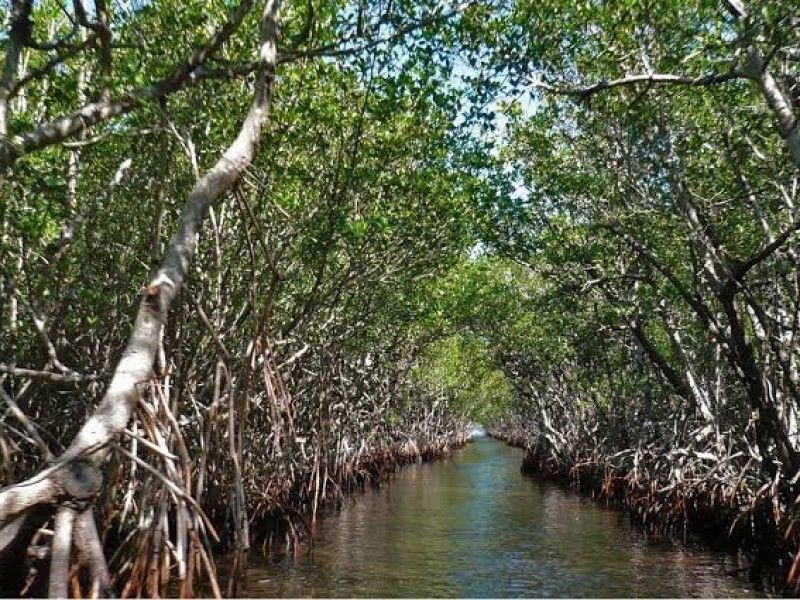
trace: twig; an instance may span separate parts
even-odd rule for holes
[[[110,200],[115,190],[121,183],[127,171],[132,166],[132,158],[126,158],[118,166],[111,180],[107,185],[102,196],[100,195],[92,202],[88,203],[81,211],[74,215],[68,226],[62,229],[62,233],[60,239],[52,245],[48,247],[48,253],[50,261],[60,258],[68,247],[73,241],[82,223],[91,219],[101,199]]]
[[[12,293],[16,294],[26,307],[30,315],[41,342],[48,356],[50,363],[63,374],[70,374],[74,371],[62,364],[59,359],[54,345],[49,337],[46,326],[46,320],[45,316],[35,309],[31,301],[27,298],[14,286],[12,286]]]
[[[140,443],[141,443],[154,452],[160,455],[164,459],[173,461],[178,460],[178,456],[140,436],[126,428],[123,432],[124,435],[135,440]]]
[[[205,313],[199,301],[196,297],[192,297],[193,301],[199,317],[204,326],[206,327],[219,351],[222,355],[227,363],[231,363],[231,356],[229,352]]]
[[[97,380],[99,376],[94,374],[88,375],[75,372],[63,373],[58,373],[50,371],[24,368],[20,368],[0,363],[0,373],[4,373],[12,376],[23,377],[31,379],[42,379],[52,382],[67,383],[93,381]]]
[[[45,460],[50,461],[53,457],[52,453],[47,445],[39,435],[34,426],[12,397],[4,390],[0,384],[0,396],[5,402],[14,416],[22,425],[28,434],[39,448]]]

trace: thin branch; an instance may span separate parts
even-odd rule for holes
[[[744,261],[736,264],[732,274],[733,279],[740,282],[751,269],[768,258],[782,246],[800,230],[800,217],[790,224],[789,228],[775,238],[773,241]]]
[[[241,4],[231,12],[227,21],[210,39],[205,45],[195,50],[187,60],[175,67],[170,75],[150,85],[130,91],[115,100],[100,101],[88,104],[74,112],[38,126],[32,130],[14,136],[6,140],[5,154],[0,156],[0,174],[4,173],[15,160],[24,154],[59,143],[80,132],[118,116],[128,113],[146,101],[163,98],[195,82],[194,72],[216,53],[238,28],[252,7],[253,0],[242,0]]]
[[[29,299],[26,298],[17,288],[12,286],[12,292],[18,296],[25,306],[29,313],[42,345],[47,354],[50,364],[63,374],[70,374],[74,371],[62,364],[57,355],[57,351],[48,334],[46,324],[46,319],[44,315],[37,311]]]
[[[715,85],[737,79],[741,79],[746,77],[745,73],[733,68],[726,73],[704,75],[695,77],[671,74],[651,74],[633,75],[611,81],[602,80],[588,87],[570,87],[554,86],[538,80],[531,81],[532,87],[560,95],[575,96],[583,100],[599,92],[619,87],[625,87],[645,83],[649,86],[657,84],[677,84],[696,87]]]
[[[190,505],[201,518],[208,532],[215,542],[219,542],[219,537],[213,525],[195,499],[193,498],[184,490],[157,469],[139,457],[120,447],[118,451],[125,456],[146,470],[155,477],[161,481],[174,496],[176,500],[180,499]]]
[[[697,294],[691,292],[680,280],[675,273],[648,248],[622,229],[610,224],[601,224],[602,228],[620,238],[656,269],[666,280],[670,282],[686,303],[693,308],[703,323],[716,335],[719,329],[711,312],[704,303],[702,298]]]
[[[301,349],[296,352],[286,360],[279,365],[275,369],[279,371],[289,366],[295,362],[304,355],[305,355],[310,348],[309,344],[306,343]]]
[[[57,39],[51,42],[38,42],[32,38],[32,29],[28,30],[27,35],[24,41],[25,46],[32,49],[42,51],[49,51],[63,49],[70,50],[76,46],[67,41],[74,37],[78,30],[79,25],[62,7],[62,11],[65,15],[72,25],[69,33],[61,39]]]
[[[123,431],[124,435],[144,445],[149,449],[156,453],[163,458],[167,460],[174,461],[179,460],[178,456],[154,444],[145,438],[138,435],[128,429]]]
[[[449,13],[442,15],[434,15],[419,20],[398,29],[389,35],[365,41],[360,44],[349,46],[347,44],[365,37],[363,33],[357,33],[343,37],[335,42],[303,50],[290,49],[279,52],[277,60],[278,65],[289,64],[303,59],[325,57],[340,57],[347,56],[372,49],[382,44],[394,41],[402,36],[422,28],[450,18],[462,12],[472,4],[465,2]],[[246,77],[256,70],[256,62],[248,63],[228,63],[203,65],[196,70],[194,74],[196,80],[214,79],[226,79]]]
[[[475,3],[471,0],[461,3],[450,12],[443,14],[436,12],[397,29],[389,35],[375,39],[368,39],[364,42],[350,47],[344,47],[349,43],[360,39],[369,38],[372,33],[380,31],[380,28],[388,22],[386,18],[382,19],[372,27],[372,31],[366,33],[359,31],[338,40],[332,43],[302,51],[289,51],[281,54],[277,63],[282,64],[305,58],[325,56],[331,57],[355,54],[395,40],[409,33],[449,19],[463,12]]]
[[[148,86],[132,90],[117,98],[88,104],[76,111],[39,126],[32,130],[11,137],[6,142],[5,155],[0,154],[0,176],[4,173],[15,160],[28,153],[59,143],[80,132],[135,110],[145,102],[162,99],[186,87],[205,80],[246,76],[257,70],[257,62],[215,68],[204,66],[220,47],[236,30],[252,5],[252,0],[243,0],[242,4],[232,13],[228,22],[201,48],[197,49],[187,61],[174,69],[171,75]],[[434,14],[399,28],[390,35],[348,47],[344,45],[363,37],[359,32],[342,38],[333,43],[303,51],[291,51],[277,57],[276,64],[284,64],[305,58],[343,56],[365,51],[399,38],[411,32],[447,19],[464,11],[473,2],[465,2],[446,14]],[[376,28],[386,23],[382,20]]]
[[[213,325],[211,323],[196,296],[193,300],[199,317],[211,336],[218,350],[222,355],[227,363],[231,363],[231,356],[225,345],[219,336]]]
[[[90,46],[95,41],[94,33],[85,40],[79,44],[71,46],[64,52],[57,55],[41,66],[35,69],[20,79],[11,87],[9,96],[12,98],[16,96],[22,88],[33,81],[45,76],[55,67],[74,55]]]
[[[52,453],[47,445],[37,432],[35,427],[22,410],[14,399],[4,389],[0,384],[0,397],[8,406],[12,414],[16,419],[25,429],[27,433],[39,449],[45,460],[50,461],[53,457]]]
[[[47,261],[50,263],[60,258],[64,253],[68,247],[74,240],[83,222],[90,220],[101,200],[109,201],[112,197],[115,190],[121,183],[127,171],[132,166],[132,159],[128,158],[121,162],[111,180],[106,187],[103,194],[96,196],[94,200],[86,205],[81,211],[76,213],[66,227],[62,227],[60,239],[47,247]]]
[[[92,381],[98,380],[100,376],[92,374],[88,375],[75,372],[61,373],[57,373],[52,371],[22,368],[0,363],[0,373],[2,373],[17,377],[32,379],[40,379],[55,383],[76,383]]]
[[[296,48],[310,39],[311,34],[315,20],[315,14],[312,0],[307,0],[307,11],[306,20],[302,30],[292,39],[291,46],[292,48]]]

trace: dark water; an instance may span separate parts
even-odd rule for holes
[[[521,452],[492,439],[481,438],[446,461],[406,468],[383,489],[356,496],[341,512],[328,515],[321,521],[314,553],[270,559],[252,555],[246,586],[239,594],[263,597],[588,597],[736,597],[764,595],[724,572],[737,568],[735,558],[663,541],[648,540],[617,514],[562,489],[520,476]]]

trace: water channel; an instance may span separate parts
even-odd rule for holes
[[[288,556],[267,558],[257,553],[251,557],[247,583],[240,595],[264,597],[740,597],[764,596],[741,580],[725,574],[737,567],[734,557],[663,540],[648,539],[616,513],[559,487],[520,476],[521,452],[492,439],[480,438],[447,460],[405,468],[380,490],[370,490],[349,500],[341,511],[328,514],[321,521],[314,551],[297,557]]]

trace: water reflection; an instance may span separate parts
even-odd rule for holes
[[[476,438],[475,442],[448,461],[404,469],[384,490],[367,492],[348,503],[342,511],[323,518],[314,554],[273,559],[253,555],[245,594],[253,596],[292,597],[315,596],[340,597],[587,597],[677,596],[690,597],[755,596],[759,593],[723,573],[736,567],[733,557],[688,549],[666,542],[653,542],[632,529],[614,513],[559,488],[519,476],[521,453],[489,438]]]
[[[486,429],[480,426],[475,426],[470,434],[473,439],[475,438],[479,438],[486,437],[487,435]]]

